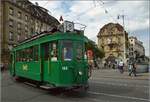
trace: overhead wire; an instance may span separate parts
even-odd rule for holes
[[[49,0],[42,6],[44,7],[48,4]]]
[[[116,22],[118,22],[116,20],[109,12],[104,6],[106,4],[101,0],[96,0],[99,4],[99,5],[103,7],[101,8],[103,8],[105,13],[109,15],[112,19],[113,20]],[[101,5],[101,3],[102,3],[102,4]]]

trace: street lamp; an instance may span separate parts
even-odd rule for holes
[[[124,21],[125,15],[124,14],[122,15],[118,15],[117,19],[118,18],[119,20],[121,16],[123,20],[123,32],[124,44],[124,62],[126,58],[126,41],[125,28]]]

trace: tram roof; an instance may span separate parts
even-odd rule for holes
[[[37,35],[34,36],[21,42],[16,46],[12,49],[12,51],[17,50],[18,50],[29,47],[43,43],[50,42],[48,41],[60,40],[64,39],[77,40],[88,42],[88,38],[82,34],[78,34],[73,32],[68,32],[64,33],[60,32],[56,32],[54,33],[50,34],[52,33],[45,33]]]

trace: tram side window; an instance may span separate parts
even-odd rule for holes
[[[26,61],[26,50],[25,49],[21,51],[22,55],[22,61]]]
[[[38,61],[38,46],[32,46],[32,47],[21,50],[17,51],[16,54],[16,61],[19,62],[29,61],[27,62],[32,61]]]
[[[26,55],[26,61],[33,61],[33,47],[28,48],[26,49],[26,53],[27,57]]]
[[[48,60],[49,56],[49,46],[50,48],[49,43],[45,43],[44,46],[44,60]]]
[[[20,51],[19,52],[19,61],[24,61],[24,51],[22,50]]]
[[[76,53],[77,57],[76,55],[77,60],[81,60],[83,57],[83,45],[80,43],[76,43]]]
[[[51,61],[57,61],[58,59],[58,47],[57,49],[58,45],[57,47],[57,42],[52,42],[51,45]]]
[[[20,61],[20,51],[17,51],[16,54],[16,60],[17,62]]]
[[[38,46],[33,46],[33,57],[34,61],[38,61]]]
[[[73,59],[73,45],[72,41],[62,41],[62,60],[64,60],[69,61]]]
[[[22,50],[20,50],[16,52],[16,60],[17,62],[21,62],[22,60],[22,55],[23,57],[22,52]]]

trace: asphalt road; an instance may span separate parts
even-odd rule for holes
[[[2,75],[1,84],[2,102],[150,102],[149,97],[149,73],[147,74],[138,74],[137,78],[132,77],[128,77],[126,73],[122,75],[116,71],[110,70],[97,70],[93,71],[93,76],[90,78],[89,83],[90,87],[88,91],[85,93],[80,92],[71,90],[69,91],[64,91],[57,89],[48,89],[37,88],[27,84],[13,81],[7,71],[3,72]]]

